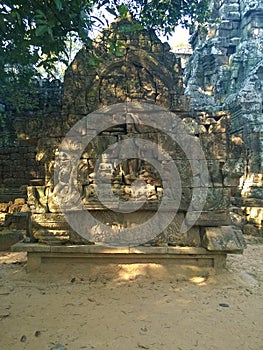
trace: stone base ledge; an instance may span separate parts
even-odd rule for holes
[[[134,264],[143,263],[141,264],[155,263],[160,264],[176,272],[175,270],[189,274],[189,273],[214,274],[220,272],[225,266],[227,253],[223,252],[210,252],[203,248],[187,247],[173,247],[169,246],[161,247],[147,247],[143,246],[131,247],[108,247],[97,245],[84,245],[50,246],[42,244],[34,243],[29,244],[20,242],[12,246],[12,251],[18,252],[23,251],[27,251],[27,271],[29,272],[40,268],[43,263],[52,262],[53,265],[57,262],[85,263],[106,264]]]
[[[35,243],[24,243],[20,242],[12,246],[12,251],[19,252],[24,251],[28,252],[51,253],[67,253],[71,254],[73,253],[96,254],[150,254],[158,254],[162,255],[171,254],[188,254],[192,255],[201,254],[206,254],[210,255],[213,254],[204,248],[199,247],[159,246],[147,246],[125,247],[109,247],[102,245],[95,244],[87,245],[50,245]]]

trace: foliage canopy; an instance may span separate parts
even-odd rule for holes
[[[209,0],[106,0],[12,0],[0,2],[0,37],[1,41],[0,58],[0,77],[5,89],[10,85],[28,82],[37,74],[36,68],[40,67],[51,74],[55,63],[62,62],[68,66],[70,62],[69,46],[77,40],[87,44],[91,41],[90,34],[93,29],[99,30],[109,24],[109,18],[125,17],[128,12],[145,28],[152,29],[164,34],[170,34],[178,24],[189,26],[196,22],[202,23],[208,18],[209,14],[208,8]]]

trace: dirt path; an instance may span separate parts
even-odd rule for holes
[[[136,349],[167,350],[263,350],[263,244],[249,244],[243,256],[228,256],[228,271],[216,277],[205,279],[198,276],[188,281],[172,279],[166,280],[158,278],[158,269],[155,278],[142,277],[135,268],[128,270],[118,265],[118,277],[114,278],[115,270],[112,271],[112,275],[102,273],[95,278],[86,274],[85,266],[65,266],[55,271],[36,272],[27,274],[25,270],[25,254],[17,253],[0,253],[0,350],[48,350],[58,343],[63,344],[68,350],[89,349],[131,350]]]

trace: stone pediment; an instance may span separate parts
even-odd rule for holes
[[[163,44],[154,32],[136,27],[136,22],[129,20],[123,20],[113,24],[111,28],[101,33],[89,47],[84,46],[77,55],[66,73],[64,81],[63,113],[66,117],[70,114],[84,115],[106,105],[122,102],[145,102],[159,105],[171,110],[184,110],[188,108],[187,99],[183,95],[182,71],[179,59],[171,53],[168,43]],[[132,29],[128,32],[121,30],[122,26],[129,25]]]

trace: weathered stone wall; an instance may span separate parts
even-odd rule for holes
[[[36,91],[25,98],[25,106],[21,105],[19,111],[15,109],[11,103],[1,100],[0,131],[0,201],[5,202],[26,195],[26,186],[34,183],[44,184],[45,180],[45,158],[49,157],[48,153],[48,146],[54,136],[58,137],[62,135],[61,125],[63,125],[61,117],[61,109],[62,87],[60,82],[56,81],[50,82],[44,81],[36,86]],[[58,125],[59,131],[55,132],[54,125]]]
[[[190,98],[192,110],[219,110],[223,109],[229,111],[231,115],[231,132],[236,142],[243,140],[244,151],[240,158],[244,164],[239,165],[244,168],[240,180],[239,190],[233,199],[233,205],[240,205],[250,224],[254,224],[256,229],[246,225],[244,232],[248,232],[247,227],[255,234],[259,234],[262,227],[262,202],[263,198],[262,191],[263,148],[262,140],[263,122],[262,112],[263,98],[262,76],[263,72],[263,2],[259,0],[240,1],[236,0],[215,0],[210,2],[213,18],[212,23],[198,28],[192,36],[191,41],[193,48],[193,54],[186,69],[185,80],[187,86],[186,93]]]
[[[44,178],[44,172],[36,161],[36,146],[35,142],[28,142],[26,139],[18,138],[13,124],[24,123],[17,120],[14,123],[13,119],[2,121],[0,132],[0,173],[1,191],[4,192],[4,187],[8,193],[8,188],[15,188],[19,189],[21,186],[30,184],[30,180],[39,176]]]

